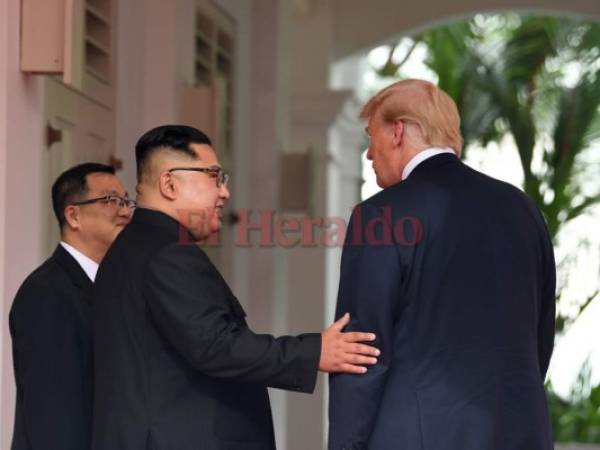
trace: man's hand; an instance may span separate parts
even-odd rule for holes
[[[325,372],[339,372],[359,374],[367,372],[367,368],[363,365],[372,365],[377,363],[377,359],[373,356],[379,356],[380,352],[377,348],[360,343],[360,342],[371,341],[375,340],[375,335],[371,333],[355,332],[342,333],[342,329],[350,322],[350,316],[347,312],[344,316],[334,323],[327,329],[321,333],[322,337],[321,354],[319,366],[319,370]]]

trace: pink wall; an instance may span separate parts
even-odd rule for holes
[[[4,263],[5,245],[5,221],[6,215],[4,214],[6,202],[6,178],[7,152],[7,123],[8,117],[7,104],[3,101],[7,96],[6,70],[8,57],[6,50],[8,43],[8,32],[7,27],[9,3],[4,1],[0,6],[0,51],[0,213],[0,248],[0,293],[2,293],[2,300],[4,300],[5,285]],[[3,420],[3,405],[8,404],[13,397],[10,391],[5,394],[6,389],[5,386],[10,386],[3,371],[0,371],[0,447],[6,448],[4,444],[8,433],[6,432],[7,426],[2,426]],[[4,313],[3,312],[0,324],[0,363],[4,368],[7,358],[4,350],[7,331],[7,326]],[[4,301],[2,303],[2,311],[4,312]]]
[[[143,94],[143,125],[145,129],[172,122],[177,118],[177,43],[176,39],[177,33],[176,23],[177,13],[177,1],[167,2],[163,0],[145,0],[144,46],[142,50],[144,54]]]
[[[16,291],[26,276],[45,259],[43,238],[46,204],[50,199],[45,186],[46,173],[42,162],[45,154],[45,105],[44,76],[23,75],[19,70],[20,0],[0,1],[0,211],[4,212],[0,217],[0,291],[2,295],[2,319],[0,323],[1,346],[0,391],[0,450],[9,449],[12,436],[15,394],[10,335],[8,328],[8,314]],[[120,175],[130,191],[134,188],[135,178],[134,144],[142,131],[157,124],[176,121],[177,112],[177,86],[176,3],[157,0],[131,0],[119,3],[117,67],[116,155],[123,160],[125,169]]]
[[[0,223],[0,272],[4,275],[0,280],[3,314],[0,326],[2,344],[1,348],[0,397],[0,447],[8,450],[12,432],[14,409],[14,383],[11,350],[7,319],[14,294],[27,274],[43,260],[43,231],[40,226],[43,222],[44,202],[49,201],[47,192],[43,192],[44,173],[42,162],[45,150],[44,143],[44,97],[43,78],[38,76],[24,76],[19,69],[19,0],[0,2],[0,85],[0,174],[0,211],[4,211]]]
[[[144,87],[142,81],[144,74],[144,52],[139,50],[144,46],[144,0],[117,1],[117,45],[115,45],[116,59],[115,134],[115,155],[123,161],[123,169],[118,174],[129,193],[130,197],[135,197],[136,174],[134,148],[135,144],[143,130],[143,112],[142,97]]]
[[[130,0],[117,2],[117,24],[116,69],[115,152],[117,157],[123,161],[123,170],[118,173],[129,192],[130,196],[135,195],[136,172],[134,146],[141,134],[150,128],[161,124],[177,122],[178,113],[178,87],[185,83],[189,77],[188,70],[181,65],[190,64],[193,47],[184,50],[190,53],[182,58],[181,33],[186,31],[190,33],[189,40],[193,44],[193,0],[181,0],[169,2],[158,0]]]

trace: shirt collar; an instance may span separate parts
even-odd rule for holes
[[[428,148],[420,152],[416,155],[408,162],[403,171],[402,176],[402,180],[405,180],[412,172],[416,167],[424,161],[434,156],[445,153],[450,153],[455,154],[454,150],[450,148],[445,148],[431,147],[433,148]]]
[[[92,282],[94,282],[98,269],[99,265],[94,261],[72,246],[61,240],[60,244],[78,263]]]

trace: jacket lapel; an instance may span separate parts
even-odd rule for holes
[[[74,284],[84,291],[89,292],[93,286],[92,282],[85,272],[76,260],[59,244],[53,253],[52,257],[66,272]]]

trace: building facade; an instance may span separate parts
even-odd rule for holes
[[[412,4],[393,0],[67,0],[1,0],[0,5],[0,249],[1,335],[0,447],[8,450],[12,433],[15,392],[7,317],[14,294],[26,275],[48,255],[59,239],[51,211],[49,187],[56,176],[70,165],[89,160],[113,163],[131,195],[135,188],[134,143],[144,131],[156,125],[182,122],[203,127],[215,140],[217,152],[232,176],[231,217],[221,236],[221,245],[209,250],[246,309],[254,329],[279,334],[321,330],[331,321],[337,286],[337,268],[341,249],[332,242],[303,237],[294,224],[324,230],[335,225],[326,218],[347,218],[360,193],[362,129],[346,116],[352,99],[351,80],[332,82],[332,67],[336,63],[406,33],[480,12],[507,10],[532,11],[600,18],[600,4],[595,0],[463,0],[452,2],[424,1]],[[301,450],[324,448],[326,424],[326,377],[321,378],[314,396],[272,392],[277,439],[280,449]],[[269,225],[284,231],[265,241],[258,227]]]

